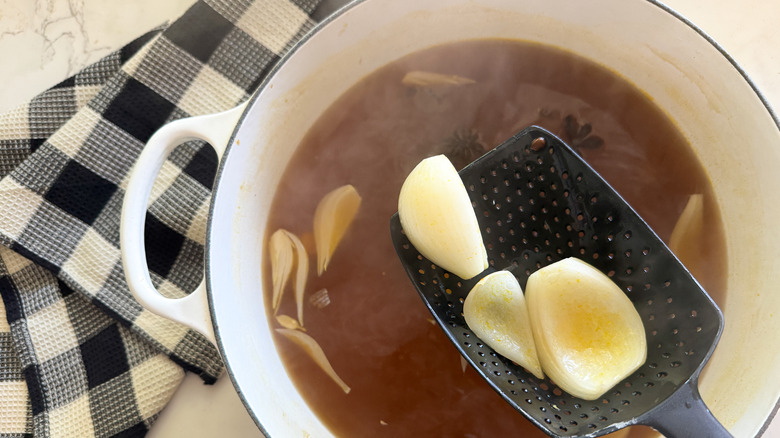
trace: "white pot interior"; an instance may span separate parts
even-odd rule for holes
[[[725,225],[728,253],[728,289],[725,309],[726,329],[700,386],[704,400],[716,416],[736,436],[756,436],[780,397],[780,380],[774,371],[780,366],[780,352],[771,345],[780,328],[780,296],[773,293],[772,281],[780,276],[780,235],[777,231],[780,203],[769,202],[780,190],[780,130],[755,91],[728,59],[699,33],[658,5],[644,0],[593,0],[587,8],[574,8],[565,0],[485,0],[478,2],[462,0],[396,0],[392,2],[365,1],[336,16],[296,50],[262,88],[244,118],[221,169],[210,226],[207,263],[213,319],[231,375],[247,405],[264,430],[272,436],[325,436],[330,435],[297,393],[275,351],[264,308],[262,272],[264,228],[276,185],[300,140],[319,115],[349,87],[370,72],[406,54],[441,43],[476,38],[510,38],[535,41],[564,48],[605,65],[645,91],[665,111],[687,137],[711,179]]]

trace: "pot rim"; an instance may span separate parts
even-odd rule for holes
[[[209,311],[218,350],[225,364],[226,373],[245,408],[262,434],[267,437],[271,436],[264,427],[257,415],[251,408],[237,381],[224,348],[218,322],[216,318],[212,290],[212,279],[210,268],[211,227],[215,204],[213,200],[219,191],[221,178],[227,159],[235,144],[236,136],[247,115],[261,94],[285,63],[306,43],[314,37],[325,27],[355,7],[370,0],[347,0],[347,2],[315,25],[305,34],[283,55],[277,61],[248,99],[246,107],[233,128],[223,157],[220,161],[215,176],[207,220],[204,257],[205,263],[204,277]],[[658,0],[640,0],[657,7],[693,30],[722,55],[741,76],[758,98],[774,122],[775,126],[780,134],[780,116],[773,108],[765,96],[742,67],[737,62],[716,40],[686,17],[669,6]],[[777,399],[770,414],[766,419],[755,437],[762,436],[780,409],[780,398]]]

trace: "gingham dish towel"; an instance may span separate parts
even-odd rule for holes
[[[152,31],[9,113],[0,115],[0,375],[0,437],[35,436],[45,437],[144,436],[188,370],[198,374],[208,383],[215,382],[223,367],[215,348],[199,334],[144,310],[129,294],[120,261],[119,240],[120,212],[127,176],[143,146],[155,130],[174,119],[226,110],[247,99],[282,53],[314,25],[310,16],[318,0],[200,0],[168,28]],[[216,171],[216,155],[208,145],[193,141],[176,149],[164,166],[153,190],[153,199],[146,217],[146,252],[153,282],[166,296],[179,297],[195,289],[202,278],[205,226],[211,185]]]

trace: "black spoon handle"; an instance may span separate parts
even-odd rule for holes
[[[661,403],[654,409],[641,418],[638,422],[652,427],[667,437],[706,437],[711,438],[732,437],[731,433],[718,421],[706,406],[699,393],[697,385],[698,376],[693,376],[667,399]]]

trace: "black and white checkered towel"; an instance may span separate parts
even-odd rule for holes
[[[215,348],[198,333],[148,312],[132,299],[125,282],[118,248],[120,211],[128,173],[144,144],[158,127],[177,118],[226,110],[246,99],[281,55],[314,24],[310,16],[319,0],[199,0],[179,19],[166,28],[154,30],[18,108],[0,116],[0,376],[0,437],[31,436],[143,436],[182,380],[185,370],[197,373],[209,384],[221,374],[222,364]],[[146,251],[154,284],[167,296],[179,297],[195,289],[202,277],[205,227],[210,191],[216,168],[216,156],[209,146],[193,141],[176,149],[164,166],[154,188],[146,222]]]

